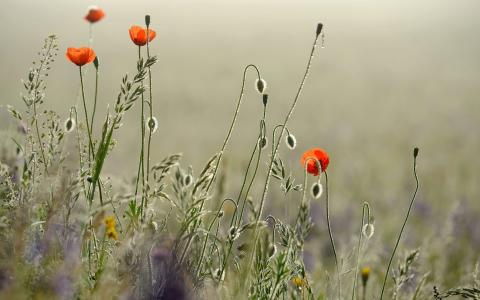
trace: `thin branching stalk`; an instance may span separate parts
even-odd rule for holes
[[[40,151],[41,153],[44,166],[45,172],[48,176],[48,170],[46,158],[43,147],[39,130],[38,121],[38,117],[36,104],[37,100],[37,94],[38,92],[37,87],[39,86],[40,74],[43,68],[43,67],[46,60],[42,60],[40,66],[36,75],[35,92],[35,94],[33,98],[33,105],[36,135],[38,140]],[[48,57],[48,55],[52,48],[53,43],[53,39],[48,40],[50,41],[48,48],[46,52]]]
[[[394,248],[388,264],[383,283],[380,298],[380,300],[382,300],[389,272],[393,259],[401,238],[403,232],[409,217],[415,199],[419,188],[419,181],[417,176],[416,167],[416,161],[419,149],[415,147],[414,152],[413,171],[416,183],[416,187],[409,206],[406,217],[405,218],[398,237]]]
[[[356,263],[354,278],[354,280],[352,290],[352,300],[356,299],[355,298],[356,287],[358,276],[359,265],[360,255],[360,251],[362,239],[362,233],[364,225],[369,223],[370,221],[370,207],[368,203],[369,202],[364,202],[362,209],[362,216],[358,242],[357,246]],[[366,224],[365,221],[365,217],[366,219]]]
[[[253,260],[256,247],[258,236],[258,222],[262,215],[265,202],[272,173],[274,163],[279,147],[280,142],[283,135],[288,122],[297,104],[310,70],[314,55],[317,44],[318,39],[322,26],[321,24],[318,24],[317,31],[311,50],[310,54],[304,74],[297,92],[292,104],[282,125],[282,129],[277,141],[271,141],[274,143],[273,150],[273,154],[270,161],[267,175],[260,204],[259,213],[257,217],[257,221],[255,227],[254,233],[254,237],[253,252],[252,250],[249,266],[252,266],[254,259]]]

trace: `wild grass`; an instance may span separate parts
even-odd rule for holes
[[[75,104],[66,114],[42,110],[46,97],[47,77],[59,51],[55,35],[47,37],[24,83],[23,108],[8,107],[19,128],[18,132],[8,132],[3,147],[7,150],[1,159],[0,178],[0,299],[97,299],[206,299],[211,298],[234,299],[441,299],[458,296],[480,300],[479,268],[472,260],[470,268],[452,267],[461,279],[442,289],[445,281],[436,269],[446,264],[441,240],[432,246],[419,245],[412,250],[402,246],[402,233],[415,229],[407,226],[420,183],[417,173],[417,159],[421,159],[418,147],[413,150],[412,198],[399,203],[390,213],[406,215],[394,245],[387,244],[386,249],[373,248],[371,244],[375,231],[384,225],[374,223],[375,207],[367,202],[355,209],[359,221],[357,233],[345,233],[341,227],[332,227],[331,198],[327,173],[328,156],[307,156],[299,167],[303,173],[302,181],[296,180],[282,159],[285,153],[295,148],[298,142],[288,126],[297,105],[301,105],[301,96],[310,72],[317,72],[314,57],[321,57],[317,43],[323,40],[323,24],[318,24],[302,78],[281,124],[272,124],[268,114],[270,105],[280,105],[269,100],[266,81],[256,65],[248,64],[243,71],[240,92],[231,122],[227,127],[224,141],[198,174],[181,163],[182,154],[172,154],[157,163],[151,162],[152,143],[158,124],[152,108],[162,101],[153,99],[153,76],[157,57],[150,54],[150,39],[138,47],[138,54],[130,63],[136,65],[136,73],[122,77],[117,98],[108,104],[107,114],[100,120],[96,119],[97,96],[101,58],[93,60],[95,82],[93,99],[88,99],[84,91],[93,88],[85,85],[88,63],[78,67],[82,104],[79,110]],[[251,149],[239,190],[227,193],[235,196],[225,197],[223,160],[234,132],[246,89],[257,89],[258,95],[256,101],[261,112]],[[103,167],[114,147],[118,147],[115,137],[127,114],[133,114],[137,106],[141,130],[133,144],[138,152],[131,155],[139,162],[136,170],[125,170],[133,180],[122,182],[103,174]],[[305,246],[310,243],[311,231],[320,226],[328,231],[326,255],[317,255],[319,262],[314,269],[307,261]],[[268,193],[273,189],[296,204],[293,212],[288,205],[266,213],[266,203],[273,200]],[[325,203],[325,218],[312,220],[312,203]],[[335,237],[339,232],[352,235],[352,242],[342,243]],[[150,16],[146,16],[146,37],[150,36]],[[251,188],[259,183],[263,190],[258,194]],[[95,136],[95,126],[101,127],[100,135]],[[397,249],[407,254],[400,259]]]

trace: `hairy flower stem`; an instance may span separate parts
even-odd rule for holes
[[[262,215],[265,202],[272,173],[274,163],[282,137],[285,132],[285,128],[296,106],[305,83],[308,76],[314,55],[317,44],[319,33],[317,33],[314,40],[309,58],[304,75],[302,79],[293,102],[287,115],[282,125],[282,129],[277,141],[271,141],[275,144],[273,148],[273,154],[270,161],[267,175],[260,204],[259,213],[257,217],[257,221],[255,225],[254,233],[254,237],[253,252],[252,250],[249,266],[253,265],[254,258],[254,254],[256,249],[257,240],[259,235],[258,230],[258,223]]]
[[[150,157],[151,145],[152,131],[153,129],[149,127],[148,134],[147,155],[146,176],[146,181],[147,187],[149,183],[150,165]],[[149,120],[152,120],[153,116],[153,105],[152,86],[151,67],[148,67],[149,87]],[[147,38],[147,45],[146,43],[147,49],[147,59],[150,59],[149,40],[149,38]],[[149,37],[149,24],[147,24],[147,37]],[[148,196],[145,201],[145,206],[149,205],[148,204]],[[144,217],[145,219],[145,214]]]
[[[96,111],[97,104],[98,90],[98,85],[99,73],[98,68],[96,69],[95,84],[94,102],[93,110],[91,118],[91,126],[90,131],[93,135],[94,120]]]
[[[321,169],[321,165],[318,159],[314,157],[310,157],[305,160],[304,167],[304,177],[303,188],[301,204],[300,205],[296,220],[294,224],[297,226],[301,215],[302,210],[302,206],[306,203],[306,198],[307,182],[307,175],[308,171],[307,167],[310,160],[313,160],[319,170]]]
[[[341,298],[341,286],[340,271],[338,263],[338,259],[336,251],[336,249],[334,241],[330,222],[329,203],[328,176],[326,170],[325,173],[325,182],[326,188],[325,186],[326,192],[326,210],[327,226],[331,243],[332,248],[334,256],[336,268],[338,285],[338,299],[340,300]]]
[[[389,272],[393,259],[401,238],[403,232],[409,217],[415,199],[419,188],[419,182],[416,171],[416,161],[418,153],[418,148],[415,148],[414,152],[413,171],[416,183],[416,187],[413,195],[405,218],[398,237],[394,248],[388,264],[387,271],[386,271],[382,287],[380,298],[380,300],[382,300]]]
[[[235,111],[233,118],[231,123],[226,137],[221,148],[214,170],[212,178],[207,186],[206,191],[208,193],[212,185],[215,180],[218,169],[227,146],[234,128],[237,119],[241,104],[243,99],[246,79],[247,72],[249,68],[253,68],[256,70],[259,81],[261,78],[260,73],[257,67],[252,64],[250,64],[245,67],[243,74],[242,84],[240,94]],[[191,244],[194,235],[191,235],[188,239],[179,261],[180,265],[182,263],[187,251]],[[203,200],[200,206],[200,210],[202,212],[205,200]],[[196,226],[200,226],[200,223],[196,225]]]
[[[210,224],[206,233],[206,237],[203,244],[202,250],[197,268],[197,277],[201,277],[200,276],[202,269],[202,265],[206,248],[208,239],[208,236],[214,224],[219,217],[220,212],[222,208],[226,201],[228,201],[232,202],[235,207],[235,209],[234,213],[232,217],[232,223],[237,209],[237,204],[234,200],[230,198],[225,198],[222,202],[217,211],[216,214]]]
[[[253,158],[257,148],[258,148],[258,153],[254,168],[253,174],[244,196],[242,207],[237,219],[238,219],[237,228],[239,228],[243,220],[243,215],[248,196],[248,195],[255,180],[259,166],[261,156],[262,152],[262,148],[258,145],[260,139],[265,137],[265,133],[266,131],[265,127],[266,107],[264,107],[264,112],[263,117],[260,124],[261,124],[260,133],[250,159],[239,196],[237,202],[239,205],[241,195],[247,179],[249,169]],[[233,241],[231,241],[227,253],[224,258],[221,269],[221,273],[225,272],[225,271],[229,256],[230,256],[233,244]],[[233,217],[230,225],[230,229],[232,227],[235,220]]]
[[[369,202],[364,202],[362,210],[362,216],[358,242],[357,247],[356,263],[354,279],[352,290],[352,298],[350,299],[354,300],[355,298],[356,287],[358,276],[359,265],[360,255],[360,251],[362,239],[362,232],[364,225],[369,223],[370,219],[370,207],[368,203]],[[365,221],[365,214],[366,216],[367,223],[363,222]]]
[[[82,67],[80,65],[79,70],[82,96],[85,118],[87,128],[87,132],[89,140],[89,158],[90,168],[92,164],[92,157],[90,156],[94,155],[94,151],[89,121],[88,116],[88,112],[86,104],[85,94],[84,91],[84,87],[82,71]]]
[[[141,116],[140,120],[141,126],[141,147],[139,157],[139,162],[138,166],[136,182],[135,191],[135,202],[138,194],[139,182],[141,176],[142,179],[142,194],[140,210],[140,215],[143,216],[144,206],[144,195],[143,188],[145,184],[145,180],[144,155],[144,144],[145,136],[144,103],[144,94],[142,90],[141,97]],[[141,48],[142,47],[138,46],[138,59],[141,60]],[[143,86],[143,80],[142,83]]]

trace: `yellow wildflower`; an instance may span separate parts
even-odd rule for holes
[[[363,268],[362,268],[361,272],[361,276],[363,285],[366,285],[370,275],[371,269],[369,267],[365,267]]]
[[[106,236],[115,240],[118,240],[118,234],[116,230],[115,224],[115,220],[114,216],[110,216],[105,219],[106,229]]]
[[[292,282],[296,287],[300,288],[306,285],[306,283],[304,279],[298,276],[295,276],[297,277],[292,278]]]

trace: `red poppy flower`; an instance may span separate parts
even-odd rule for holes
[[[86,47],[83,47],[79,48],[68,48],[67,50],[66,57],[72,62],[78,66],[82,66],[86,64],[90,63],[95,59],[96,55],[93,49],[91,48]]]
[[[320,171],[318,167],[317,163],[313,158],[316,158],[320,163],[321,171],[323,172],[327,169],[329,162],[329,158],[328,153],[324,150],[320,148],[313,148],[311,149],[306,151],[303,155],[301,161],[302,167],[304,167],[306,162],[307,166],[307,172],[315,176],[318,176]]]
[[[136,45],[140,46],[144,46],[147,42],[147,30],[144,28],[137,26],[132,26],[129,30],[129,32],[131,39]],[[155,37],[156,36],[156,32],[152,29],[148,29],[149,35],[148,42],[152,41]]]
[[[88,12],[87,14],[84,18],[91,23],[94,23],[99,21],[104,18],[105,14],[103,10],[96,6],[91,6],[88,8]]]

